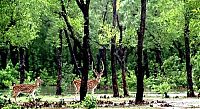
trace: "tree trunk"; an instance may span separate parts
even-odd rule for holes
[[[21,47],[19,48],[20,58],[20,84],[23,84],[25,79],[25,51],[23,47]]]
[[[150,74],[148,64],[148,57],[147,50],[145,50],[143,51],[144,61],[144,69],[146,77],[147,78],[151,77],[150,76]]]
[[[183,50],[181,48],[182,45],[181,44],[179,41],[173,41],[174,48],[175,47],[178,51],[179,56],[180,60],[180,63],[183,63],[184,55]]]
[[[104,88],[104,89],[106,92],[107,94],[108,87],[107,82],[108,84],[108,78],[107,67],[106,54],[106,49],[107,48],[103,47],[100,52],[104,66],[104,70],[103,75],[105,77]]]
[[[0,68],[3,69],[5,69],[7,65],[7,60],[8,50],[5,48],[1,48],[0,51],[1,64]]]
[[[143,64],[142,59],[143,55],[142,51],[143,53],[143,40],[145,31],[145,27],[146,11],[146,0],[141,0],[141,17],[140,28],[138,32],[138,38],[137,53],[137,75],[136,73],[137,81],[137,90],[135,103],[138,104],[142,102],[143,102],[143,97],[144,87],[144,83],[143,81],[144,77]]]
[[[124,97],[130,96],[129,95],[127,87],[126,78],[126,73],[125,60],[122,60],[121,68],[122,70],[122,84],[123,82],[122,86],[123,84]]]
[[[190,44],[189,37],[189,30],[190,32],[189,28],[189,24],[190,22],[188,9],[186,9],[185,18],[185,25],[184,29],[185,45],[186,60],[186,64],[187,78],[187,83],[188,81],[187,88],[187,97],[195,97],[194,91],[193,88],[192,73],[192,66],[190,62],[190,49],[189,42]]]
[[[25,70],[28,71],[29,71],[29,49],[27,47],[25,50]]]
[[[57,54],[56,52],[57,57],[56,61],[57,67],[57,84],[56,91],[56,95],[61,95],[62,91],[61,87],[62,77],[62,31],[64,30],[60,30],[59,34],[60,44],[60,45],[57,49]]]
[[[85,95],[86,97],[87,92],[87,88],[88,74],[90,61],[89,50],[89,6],[87,10],[86,8],[84,12],[83,10],[84,19],[85,23],[84,21],[84,31],[83,46],[83,69],[81,81],[80,94],[80,99],[81,101],[84,100]]]
[[[119,94],[117,81],[116,66],[115,68],[116,62],[116,58],[114,53],[116,52],[116,47],[115,42],[116,38],[115,40],[116,35],[115,37],[111,39],[111,63],[112,77],[113,91],[113,97],[119,97]]]
[[[19,61],[18,54],[18,50],[17,46],[12,46],[14,45],[10,44],[10,55],[11,61],[14,66],[16,66],[16,65]]]
[[[113,92],[113,97],[119,97],[119,94],[117,81],[116,66],[115,68],[116,63],[116,59],[115,55],[116,51],[116,35],[114,35],[111,40],[111,63],[112,77]],[[118,1],[114,0],[113,1],[113,28],[117,27],[116,26],[117,15],[116,8],[116,2]]]

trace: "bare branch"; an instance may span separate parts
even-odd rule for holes
[[[78,1],[80,0],[76,0],[77,5],[78,5],[81,10],[82,12],[84,8],[84,1],[82,0]]]

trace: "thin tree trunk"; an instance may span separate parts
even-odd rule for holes
[[[144,77],[143,64],[142,59],[143,55],[142,51],[143,53],[143,40],[145,31],[145,27],[146,11],[146,0],[141,0],[141,17],[140,28],[138,32],[138,38],[137,53],[137,75],[136,73],[137,81],[137,90],[135,103],[138,104],[142,102],[143,102],[143,97],[144,87],[144,83],[143,81]]]
[[[150,76],[150,74],[148,64],[148,57],[147,50],[145,50],[143,51],[144,61],[144,69],[146,77],[147,78],[151,77]]]
[[[61,87],[62,77],[62,31],[64,30],[60,30],[59,34],[60,44],[60,45],[57,49],[57,54],[56,52],[57,57],[56,61],[57,65],[57,84],[56,91],[56,95],[61,95],[62,91]]]
[[[175,47],[178,51],[179,56],[180,60],[180,63],[183,63],[184,58],[184,54],[182,49],[181,48],[182,45],[181,44],[179,41],[173,41],[174,48]]]
[[[186,9],[185,18],[185,25],[184,29],[185,45],[186,60],[186,64],[187,78],[187,83],[188,81],[187,88],[187,97],[195,97],[194,91],[193,88],[192,73],[192,66],[190,62],[190,49],[189,42],[190,44],[189,37],[189,30],[190,32],[189,28],[189,24],[190,22],[188,9]]]
[[[1,59],[0,57],[1,61],[1,66],[0,67],[3,69],[5,69],[7,65],[7,60],[8,50],[5,48],[1,48],[0,51],[0,55]]]
[[[129,96],[128,89],[127,89],[126,76],[126,70],[125,63],[125,59],[123,59],[121,64],[122,74],[122,79],[123,87],[124,95],[125,97]]]
[[[19,48],[20,58],[20,84],[24,83],[25,77],[25,51],[23,47],[21,47]]]
[[[19,61],[18,54],[18,50],[17,46],[12,46],[14,45],[10,44],[10,55],[11,61],[14,66],[16,66],[16,65]]]
[[[106,53],[106,48],[104,47],[102,48],[100,53],[101,53],[102,60],[104,65],[104,71],[103,76],[105,77],[104,88],[104,89],[106,92],[107,94],[108,87],[107,82],[108,84],[108,77],[107,66]]]
[[[115,55],[116,51],[116,35],[114,35],[111,40],[111,62],[112,76],[113,93],[113,97],[119,97],[119,94],[117,81],[116,66],[116,59]],[[113,1],[113,28],[117,27],[116,26],[117,15],[116,8],[116,2],[118,1],[114,0]]]
[[[25,50],[25,70],[28,71],[29,71],[29,49],[27,47]]]

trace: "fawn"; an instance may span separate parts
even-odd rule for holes
[[[38,77],[35,82],[35,84],[22,84],[14,85],[13,88],[13,96],[15,100],[16,103],[16,97],[21,93],[26,93],[31,94],[34,99],[35,99],[35,98],[34,94],[37,89],[43,82],[44,81],[39,78],[41,77]]]
[[[94,68],[94,71],[92,66],[92,69],[97,77],[95,78],[97,79],[89,80],[87,82],[87,88],[89,91],[90,89],[93,95],[94,93],[94,88],[95,90],[97,86],[100,82],[101,77],[103,74],[104,68],[103,61],[102,63],[103,67],[100,72],[100,73],[95,70]],[[76,93],[75,91],[76,95],[79,91],[80,93],[81,79],[77,80],[74,80],[73,83],[75,87]]]

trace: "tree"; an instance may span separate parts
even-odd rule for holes
[[[135,99],[136,104],[143,102],[143,99],[144,85],[143,81],[144,77],[143,64],[142,60],[143,56],[143,39],[145,31],[145,27],[146,13],[146,0],[141,0],[141,16],[140,27],[137,34],[138,34],[138,38],[137,53],[137,70],[136,74],[137,80],[137,86],[136,101]]]
[[[56,91],[56,95],[61,95],[62,90],[61,86],[62,78],[62,35],[63,31],[62,28],[59,32],[59,34],[60,44],[58,48],[56,48],[56,58],[57,72],[57,84]]]
[[[116,62],[116,55],[115,57],[116,49],[116,34],[114,34],[114,35],[111,39],[111,62],[112,76],[113,93],[113,97],[119,97],[119,94],[117,81],[116,66],[115,68]],[[117,8],[116,6],[117,0],[113,0],[113,26],[114,30],[116,26],[117,21],[116,23],[117,19],[117,13],[116,8]]]
[[[190,16],[191,18],[190,13],[190,11],[188,5],[188,0],[184,0],[185,5],[184,3],[185,13],[184,12],[185,23],[184,31],[185,45],[185,50],[186,58],[185,56],[186,60],[186,64],[187,78],[188,85],[187,86],[187,97],[195,97],[194,91],[193,88],[192,73],[192,66],[190,62],[190,44],[189,46],[190,42],[189,38],[190,36],[190,30],[189,26],[190,22]]]

